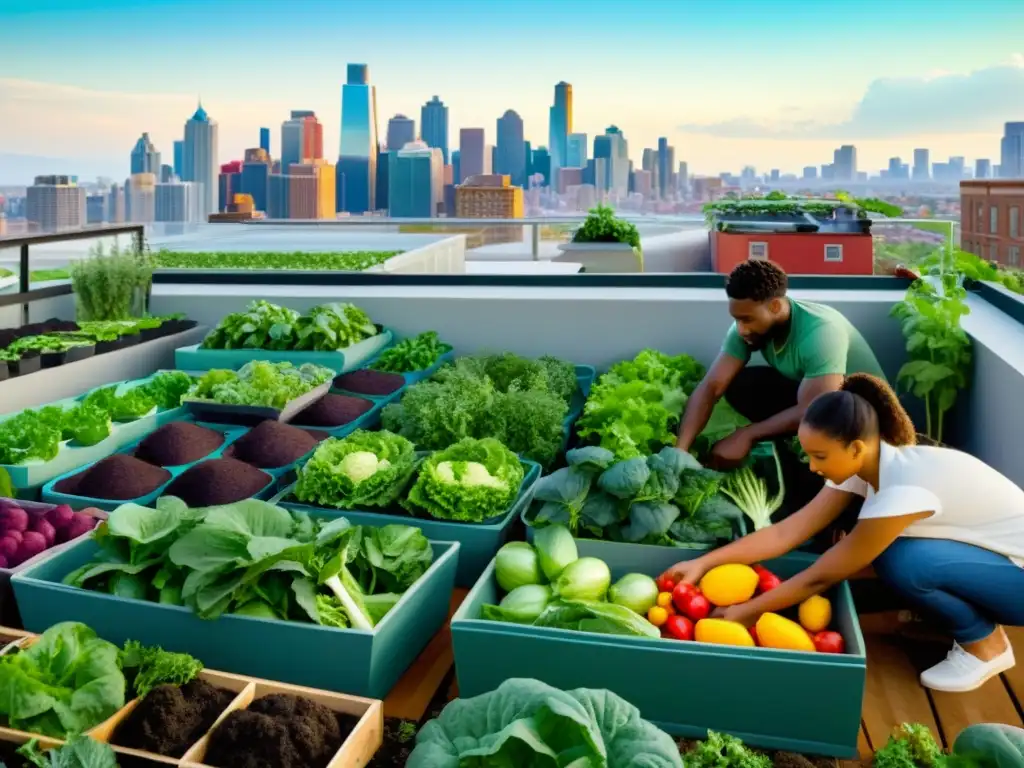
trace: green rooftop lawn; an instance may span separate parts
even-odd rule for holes
[[[179,252],[160,250],[152,256],[155,268],[176,269],[219,269],[264,270],[332,271],[361,271],[380,264],[403,251],[295,252]]]

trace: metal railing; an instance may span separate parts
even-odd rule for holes
[[[28,234],[0,237],[0,251],[11,248],[19,248],[19,289],[17,293],[9,294],[0,294],[0,307],[22,304],[22,323],[29,323],[29,305],[33,302],[74,293],[71,284],[65,283],[31,290],[31,254],[30,250],[32,246],[72,241],[87,240],[127,234],[132,236],[136,247],[140,252],[145,246],[145,227],[141,224],[118,224],[94,226],[61,232]]]

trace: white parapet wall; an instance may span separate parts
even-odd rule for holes
[[[401,274],[461,274],[466,272],[466,235],[453,235],[444,237],[394,256],[382,264],[370,268],[365,271]]]

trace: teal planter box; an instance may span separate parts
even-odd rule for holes
[[[409,372],[401,374],[405,379],[406,386],[413,384],[426,379],[433,375],[440,368],[445,364],[454,361],[454,350],[450,350],[449,352],[445,353],[430,367],[422,370]],[[379,358],[380,354],[376,355],[363,366],[368,368]],[[382,348],[381,352],[385,351]]]
[[[383,327],[379,334],[342,350],[334,351],[273,351],[258,349],[242,349],[222,350],[202,349],[198,344],[180,348],[175,351],[175,367],[187,371],[207,371],[213,369],[224,369],[237,370],[247,363],[255,360],[275,362],[289,362],[296,366],[307,363],[324,366],[340,373],[348,372],[357,369],[392,342],[392,330]]]
[[[80,467],[52,480],[44,485],[41,496],[44,503],[57,505],[66,504],[76,509],[93,507],[110,512],[122,504],[131,503],[147,506],[151,504],[162,495],[167,486],[183,473],[197,464],[221,456],[226,449],[247,430],[211,424],[202,425],[223,432],[226,439],[219,448],[199,460],[183,465],[163,468],[170,473],[170,478],[161,486],[149,494],[135,499],[119,500],[100,499],[61,492],[56,487],[62,480],[87,470],[91,465]],[[273,491],[276,479],[283,472],[276,474],[263,470],[268,482],[254,498],[264,498]],[[118,452],[131,453],[136,446],[137,442]]]
[[[123,598],[62,585],[61,578],[90,560],[99,548],[91,537],[49,559],[12,577],[12,585],[25,628],[38,633],[61,621],[81,621],[92,627],[98,635],[120,646],[129,639],[192,655],[214,669],[382,700],[447,620],[458,557],[458,543],[433,542],[435,562],[373,631],[328,628],[312,624],[230,615],[213,620],[200,620],[186,608]]]
[[[574,395],[567,418],[567,421],[570,425],[578,419],[582,412],[586,400],[589,394],[596,377],[596,369],[592,366],[576,364],[575,368],[578,387],[578,391]]]
[[[540,475],[540,466],[534,462],[523,460],[525,474],[518,498],[505,513],[480,523],[453,522],[409,516],[403,509],[399,514],[365,511],[341,511],[282,500],[277,502],[280,506],[297,511],[303,511],[315,516],[345,517],[355,524],[375,526],[397,523],[419,527],[429,540],[453,541],[459,543],[459,554],[455,585],[466,588],[472,587],[504,543],[508,541],[517,518],[528,505],[532,497],[533,488]],[[290,492],[290,488],[282,492],[285,499]]]
[[[839,584],[833,596],[833,628],[844,636],[848,653],[841,655],[811,653],[596,634],[485,621],[480,619],[482,605],[500,601],[492,562],[457,611],[451,625],[460,696],[470,697],[493,690],[510,677],[535,678],[561,689],[582,687],[610,689],[641,709],[642,716],[673,735],[700,739],[709,729],[729,733],[756,747],[849,758],[856,757],[866,673],[865,648],[848,584]],[[695,557],[689,550],[636,546],[611,552],[591,547],[593,542],[578,540],[579,555],[604,557],[615,579],[634,571],[654,576],[681,559]],[[811,565],[816,558],[802,554],[792,554],[765,564],[781,577],[789,577]]]

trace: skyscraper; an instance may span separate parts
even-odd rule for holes
[[[415,125],[415,121],[402,114],[397,114],[388,121],[386,140],[387,151],[396,151],[400,150],[408,143],[415,141],[416,137]]]
[[[186,123],[180,176],[183,181],[192,181],[202,186],[196,190],[200,206],[199,210],[201,217],[217,212],[218,140],[218,124],[210,118],[200,103],[192,118]]]
[[[930,153],[928,149],[924,148],[918,148],[914,150],[913,159],[912,179],[916,181],[925,181],[929,180],[931,175],[930,162]]]
[[[268,156],[270,153],[270,127],[260,127],[260,137],[259,146]]]
[[[852,181],[857,179],[857,160],[856,147],[851,145],[844,145],[834,151],[834,158],[833,162],[834,170],[834,178],[838,181]]]
[[[491,173],[491,152],[485,141],[485,132],[483,128],[461,128],[460,133],[460,142],[459,146],[460,160],[460,174],[455,183],[461,184],[467,177]]]
[[[246,149],[241,172],[241,193],[250,195],[252,197],[254,209],[267,214],[270,167],[270,155],[264,147]]]
[[[1004,135],[1001,141],[1000,178],[1024,178],[1024,122],[1006,122],[1004,129]]]
[[[989,159],[980,158],[975,160],[975,167],[974,178],[979,179],[986,179],[991,178],[992,174],[991,169],[991,163]]]
[[[173,167],[175,175],[180,178],[182,175],[184,166],[183,162],[184,142],[183,140],[176,140],[173,144]]]
[[[674,191],[674,182],[675,160],[674,148],[668,145],[667,137],[662,137],[658,139],[657,164],[657,186],[658,196],[663,200],[669,198]]]
[[[37,176],[33,185],[26,189],[25,216],[28,221],[37,225],[40,230],[46,232],[81,228],[87,220],[86,189],[78,187],[76,176]]]
[[[136,143],[131,153],[131,174],[146,173],[160,174],[161,157],[151,140],[148,133],[143,133]]]
[[[296,163],[310,163],[323,158],[323,127],[313,111],[305,110],[293,110],[289,120],[282,123],[281,136],[281,158],[282,168],[285,169]]]
[[[449,145],[448,108],[436,95],[421,108],[421,137],[428,147],[441,149],[444,164],[449,164]]]
[[[159,183],[155,185],[154,206],[154,221],[167,223],[176,222],[187,222],[191,221],[197,206],[194,199],[195,189],[195,183],[175,181],[167,183]]]
[[[408,142],[402,149],[388,153],[389,169],[389,197],[388,208],[390,217],[427,218],[436,216],[442,199],[442,174],[443,160],[440,148],[431,148],[421,141]]]
[[[572,86],[563,81],[555,85],[554,102],[549,111],[549,142],[548,149],[550,157],[550,168],[549,181],[554,178],[554,169],[567,166],[568,149],[567,144],[568,135],[573,132],[572,111]]]
[[[368,65],[363,64],[349,64],[347,68],[347,81],[342,88],[342,105],[340,151],[337,169],[337,188],[336,203],[338,211],[361,214],[373,210],[376,200],[377,155],[379,150],[377,134],[376,97],[375,87],[369,83]]]
[[[586,166],[587,160],[587,151],[588,137],[586,133],[581,133],[575,132],[568,134],[566,142],[567,151],[566,158],[565,167],[572,168],[582,168]]]
[[[513,186],[524,186],[526,182],[526,146],[524,142],[524,131],[522,118],[513,110],[508,110],[497,121],[497,132],[496,161],[493,169],[495,173],[509,176]]]

